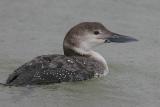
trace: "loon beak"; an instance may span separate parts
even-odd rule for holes
[[[131,42],[138,41],[138,40],[132,37],[127,36],[118,34],[116,33],[111,33],[113,32],[109,33],[112,34],[110,36],[106,38],[105,43],[115,42],[116,43],[124,43]]]

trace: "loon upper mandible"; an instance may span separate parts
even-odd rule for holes
[[[44,84],[55,83],[74,81],[79,81],[86,80],[90,79],[94,77],[98,77],[106,75],[109,71],[108,68],[107,63],[103,57],[98,53],[92,50],[93,47],[100,45],[100,44],[113,42],[122,43],[134,41],[137,41],[137,39],[132,38],[128,36],[121,35],[116,33],[114,33],[106,29],[104,25],[98,22],[83,22],[78,24],[69,30],[69,31],[66,35],[63,42],[64,55],[56,55],[58,54],[50,55],[45,55],[39,56],[28,62],[23,65],[17,69],[11,74],[9,76],[6,83],[8,85],[17,85],[15,86],[24,85]]]

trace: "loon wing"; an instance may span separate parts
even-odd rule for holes
[[[8,77],[7,82],[8,85],[18,85],[37,84],[43,84],[54,83],[70,81],[77,81],[86,80],[91,78],[94,77],[94,72],[98,67],[98,63],[93,63],[93,61],[89,61],[88,58],[82,57],[69,57],[62,55],[44,55],[37,57],[29,62],[27,63],[26,63],[17,69]],[[88,63],[89,62],[91,63]]]

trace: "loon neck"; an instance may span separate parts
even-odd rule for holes
[[[90,56],[89,52],[85,51],[84,51],[81,49],[75,48],[73,49],[64,47],[64,55],[69,56],[77,56],[90,57]]]
[[[101,63],[105,66],[107,66],[107,62],[105,61],[104,57],[99,54],[99,53],[92,50],[88,50],[81,48],[77,48],[75,47],[71,49],[72,48],[68,48],[64,47],[64,55],[69,56],[80,56],[92,58],[97,61]]]

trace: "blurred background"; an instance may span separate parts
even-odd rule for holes
[[[106,44],[94,49],[104,56],[108,63],[110,72],[106,77],[73,83],[68,83],[56,84],[41,86],[15,87],[10,87],[0,86],[0,107],[159,107],[160,103],[160,24],[160,0],[87,0],[13,0],[1,0],[0,3],[0,82],[4,83],[9,74],[13,72],[17,67],[39,55],[50,54],[57,54],[55,53],[63,54],[62,45],[64,36],[69,29],[80,22],[87,21],[97,21],[102,23],[110,30],[117,33],[131,36],[137,38],[138,42],[122,44]]]

